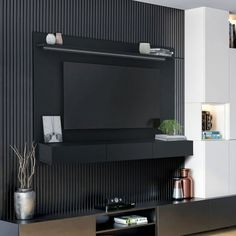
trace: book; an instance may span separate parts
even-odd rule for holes
[[[136,215],[131,215],[129,216],[124,216],[118,217],[114,217],[114,222],[118,224],[128,225],[135,224],[143,224],[148,223],[147,217],[144,217]]]
[[[229,44],[230,48],[235,48],[236,46],[236,33],[235,24],[229,23]]]
[[[222,136],[220,132],[218,131],[203,131],[202,134],[202,138],[205,139],[222,139]]]
[[[187,140],[186,136],[182,135],[172,135],[160,134],[156,134],[155,137],[156,140],[167,141],[176,141]]]
[[[136,223],[136,221],[128,216],[123,216],[121,217],[115,217],[114,220],[115,223],[127,225],[134,224]]]
[[[160,48],[151,48],[150,51],[150,55],[159,56],[172,57],[174,53],[174,52],[168,49]]]
[[[235,48],[236,47],[235,42],[236,44],[236,33],[235,24],[233,24],[233,38],[232,47]]]
[[[133,215],[130,217],[136,221],[136,224],[139,224],[148,223],[147,217],[144,217],[136,215]]]

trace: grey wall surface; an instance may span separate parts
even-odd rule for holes
[[[21,147],[27,142],[31,142],[33,135],[33,85],[32,32],[61,32],[68,35],[110,40],[122,42],[148,42],[162,46],[175,48],[176,54],[176,81],[176,105],[175,110],[177,119],[183,124],[184,106],[184,76],[183,72],[184,60],[184,11],[146,4],[129,0],[4,0],[0,0],[0,123],[0,218],[12,218],[14,214],[13,205],[13,194],[17,184],[16,172],[17,164],[9,145],[14,144]],[[154,174],[145,179],[148,184],[148,188],[142,188],[142,182],[136,182],[135,190],[138,196],[137,201],[142,202],[149,201],[147,194],[153,188],[153,183],[158,183],[172,174],[173,169],[182,164],[182,160],[164,161],[159,166],[157,161],[138,162],[119,163],[67,166],[55,166],[49,167],[41,164],[37,165],[37,172],[34,182],[34,188],[37,193],[37,214],[52,214],[89,209],[91,205],[85,205],[81,207],[75,204],[87,204],[87,200],[82,203],[83,199],[92,199],[96,202],[101,201],[97,190],[102,189],[106,195],[116,194],[120,192],[125,192],[122,187],[129,177],[128,185],[132,183],[132,179],[139,173]],[[154,165],[161,172],[160,166],[169,170],[162,173],[162,177],[155,175]],[[81,194],[84,198],[77,199],[77,194]],[[127,175],[120,178],[122,171]],[[171,186],[164,189],[170,192]],[[156,194],[154,199],[159,199]],[[100,177],[100,180],[92,179]],[[112,186],[116,186],[114,191]]]

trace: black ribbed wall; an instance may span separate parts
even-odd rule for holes
[[[107,197],[111,197],[120,196],[124,197],[127,201],[139,203],[154,201],[162,201],[171,198],[172,194],[173,180],[169,177],[177,174],[175,169],[182,167],[183,158],[175,158],[171,161],[167,159],[155,160],[124,161],[105,163],[56,166],[46,166],[38,168],[37,181],[35,189],[37,194],[38,203],[37,214],[62,214],[83,212],[94,209],[94,206],[102,205]]]
[[[9,148],[10,143],[22,147],[25,141],[30,142],[33,136],[33,90],[32,35],[32,31],[43,32],[60,32],[69,35],[126,42],[150,42],[156,45],[175,48],[176,53],[176,80],[176,103],[175,110],[177,119],[183,124],[184,106],[184,85],[183,68],[184,46],[184,15],[183,11],[126,0],[0,0],[0,87],[1,91],[0,100],[0,192],[0,209],[2,218],[13,218],[13,194],[17,184],[16,172],[17,168],[15,159]],[[37,168],[37,172],[34,183],[34,187],[37,192],[37,213],[51,214],[89,209],[95,204],[103,200],[104,196],[121,193],[125,193],[129,199],[141,202],[160,199],[170,196],[170,178],[175,168],[180,166],[183,161],[183,158],[173,160],[124,162],[67,166],[54,166],[50,167],[39,164]],[[166,194],[162,196],[158,191],[161,186]],[[136,195],[132,195],[135,191]]]

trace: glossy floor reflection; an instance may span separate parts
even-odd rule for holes
[[[228,228],[223,230],[219,230],[206,233],[196,234],[193,236],[236,236],[236,227],[232,228]]]

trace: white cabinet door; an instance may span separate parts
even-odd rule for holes
[[[191,173],[193,180],[194,197],[200,198],[204,198],[206,197],[205,178],[205,143],[207,142],[201,141],[194,141],[194,145],[193,147],[194,151],[194,155],[192,156],[186,157],[185,162],[185,167],[191,169]]]
[[[198,141],[202,140],[202,104],[200,103],[185,103],[185,134],[187,138],[187,139],[192,140],[198,140]]]
[[[236,140],[232,140],[231,142],[230,140],[230,151],[229,168],[229,194],[236,194]]]
[[[188,103],[194,102],[205,103],[225,103],[229,102],[229,58],[228,54],[229,46],[229,37],[228,14],[226,11],[203,7],[194,9],[186,10],[185,15],[185,98]]]
[[[205,53],[204,46],[205,42],[204,35],[204,28],[205,23],[204,18],[204,8],[199,8],[195,9],[185,10],[185,102],[191,103],[198,102],[204,102],[205,98],[205,76],[204,78],[205,70],[205,59],[204,61]]]
[[[230,139],[236,139],[236,49],[229,49],[230,67],[229,65],[230,77]]]
[[[205,177],[206,185],[205,183],[206,193],[206,197],[213,197],[224,196],[229,194],[229,142],[227,141],[204,141],[206,142],[205,147],[205,163],[206,161],[205,170]]]
[[[205,84],[206,88],[205,95],[205,102],[224,103],[229,102],[229,57],[228,53],[229,49],[229,27],[228,18],[229,16],[228,12],[220,10],[209,8],[205,8],[205,71]]]

